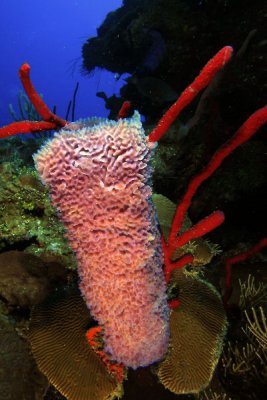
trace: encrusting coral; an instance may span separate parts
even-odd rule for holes
[[[54,261],[44,261],[39,257],[25,252],[12,250],[13,251],[6,251],[0,254],[0,299],[4,302],[8,309],[15,310],[28,309],[44,300],[49,294],[52,289],[60,282],[65,282],[67,279],[67,272],[63,265]]]
[[[76,262],[66,240],[63,235],[64,229],[49,199],[47,191],[41,183],[35,170],[31,167],[20,167],[21,160],[17,159],[12,162],[5,162],[1,164],[0,169],[0,233],[0,245],[1,251],[6,251],[16,247],[43,258],[56,260],[70,269],[76,269]]]

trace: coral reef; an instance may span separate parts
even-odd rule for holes
[[[227,315],[229,323],[228,330],[223,352],[213,377],[207,389],[196,397],[202,400],[209,398],[231,400],[262,400],[265,398],[266,382],[266,348],[264,343],[267,296],[266,265],[266,252],[261,254],[255,255],[252,259],[235,266],[233,270],[233,290],[227,310]],[[217,269],[216,263],[212,265],[213,271],[211,280],[217,279],[217,287],[221,278],[221,268]],[[209,280],[211,276],[207,271],[203,273]],[[237,257],[245,252],[238,253],[236,249]]]
[[[254,111],[264,100],[264,72],[260,72],[263,60],[263,21],[266,5],[256,0],[262,7],[258,8],[250,1],[222,1],[186,2],[125,0],[121,9],[109,15],[98,31],[99,38],[92,38],[84,48],[84,55],[90,54],[92,65],[86,64],[87,69],[111,65],[110,69],[122,73],[129,70],[133,74],[121,92],[121,97],[128,100],[145,115],[153,130],[148,136],[146,146],[158,140],[184,107],[218,73],[201,97],[195,112],[189,109],[184,113],[186,124],[179,121],[173,125],[173,131],[179,131],[174,146],[170,137],[160,141],[154,163],[158,177],[154,176],[156,192],[166,194],[176,202],[180,198],[180,205],[175,208],[169,199],[155,194],[154,201],[162,228],[162,248],[164,255],[164,273],[168,288],[167,293],[171,335],[168,351],[163,361],[148,368],[127,371],[129,380],[124,383],[125,399],[138,398],[145,393],[146,400],[160,395],[162,399],[185,398],[236,400],[260,400],[265,398],[266,370],[266,271],[266,263],[256,267],[249,263],[234,268],[232,279],[223,276],[223,259],[235,259],[239,244],[232,246],[238,239],[244,251],[263,234],[265,229],[263,201],[266,189],[265,164],[266,140],[262,134],[239,150],[236,157],[226,161],[224,173],[216,172],[209,185],[204,183],[197,196],[193,197],[199,186],[237,146],[250,138],[266,121],[266,108]],[[97,338],[89,335],[97,329],[101,333],[99,341],[108,341],[104,327],[96,327],[77,291],[73,295],[66,287],[33,309],[29,335],[33,352],[40,368],[60,391],[70,399],[93,397],[98,399],[122,395],[122,387],[110,372],[109,367],[119,367],[114,360],[104,365],[100,356],[101,351],[87,345]],[[74,131],[89,131],[94,136],[98,128],[88,128],[85,121],[69,124],[50,111],[35,91],[29,77],[29,66],[25,63],[20,70],[20,77],[26,92],[41,117],[41,121],[21,121],[0,129],[0,136],[5,137],[20,132],[38,132],[49,129],[65,129],[55,138],[74,137]],[[179,91],[183,80],[190,80],[192,72],[211,49],[223,38],[223,42],[229,37],[239,50],[227,67],[218,72],[230,58],[232,51],[228,46],[222,49],[187,89],[153,129],[155,118],[167,105],[173,93]],[[80,161],[79,170],[86,174],[95,167],[93,161],[87,158],[88,151],[80,145],[81,157],[72,164],[65,152],[67,145],[63,149],[65,164],[72,172]],[[197,169],[205,165],[213,152],[251,111],[255,112],[234,135],[221,147],[202,171],[196,174]],[[96,212],[101,209],[105,184],[95,178],[104,171],[96,165],[98,175],[91,177],[101,195],[96,199]],[[223,256],[204,270],[203,264],[208,264],[218,252],[218,247],[202,239],[207,232],[215,243],[225,246]],[[28,296],[23,297],[19,291],[14,293],[18,304],[26,300],[27,307],[41,299]],[[226,317],[219,291],[222,293],[229,323],[226,342],[221,356],[223,338],[226,328]],[[210,232],[225,220],[220,208],[226,209],[226,220],[230,222],[216,234]],[[53,182],[65,193],[68,186],[68,174],[64,174],[64,180]],[[113,102],[119,104],[119,98],[109,99],[102,93],[112,110],[111,115],[117,114]],[[96,221],[109,232],[111,221],[103,221],[100,214]],[[53,178],[54,170],[43,165],[42,173]],[[92,226],[94,249],[101,252],[95,239],[99,237]],[[106,280],[106,260],[101,259],[101,272]],[[112,182],[107,191],[109,196],[119,188]],[[12,312],[2,300],[0,304],[3,313]],[[243,225],[236,228],[236,207]],[[15,303],[10,292],[4,292],[7,301]],[[125,126],[127,121],[120,121],[107,126]],[[34,275],[34,268],[24,268],[22,272]],[[254,268],[254,276],[245,281],[241,277],[247,276]],[[116,299],[108,294],[112,311]],[[73,217],[76,222],[80,211],[76,206]],[[124,199],[114,197],[114,208]],[[163,87],[162,102],[155,98]],[[22,182],[32,182],[28,172]],[[78,250],[80,235],[76,244],[73,234],[71,239]],[[185,215],[191,204],[190,215],[191,220]],[[122,107],[122,118],[128,115],[129,109],[124,112]],[[237,27],[234,33],[229,29],[233,24]],[[254,200],[247,203],[248,192]],[[151,94],[151,82],[157,91]],[[251,221],[261,220],[251,228]],[[185,397],[180,393],[197,393]],[[111,239],[106,247],[113,249]],[[50,390],[51,399],[58,396]],[[63,210],[68,216],[70,206]],[[249,95],[244,92],[245,81]],[[57,200],[57,194],[52,191],[52,196]],[[154,241],[156,231],[151,229]],[[173,392],[164,391],[163,385]],[[77,223],[79,227],[84,213]],[[259,78],[254,77],[251,68]],[[164,384],[158,384],[156,377]],[[245,28],[247,37],[243,37]]]
[[[0,368],[1,372],[0,381],[0,385],[1,389],[0,394],[0,400],[15,399],[21,399],[30,400],[34,399],[38,400],[42,400],[48,387],[48,383],[45,377],[40,373],[30,352],[30,345],[18,332],[15,324],[13,318],[0,314],[0,341],[1,345],[0,352]]]
[[[1,164],[0,187],[0,199],[1,203],[0,212],[0,247],[2,252],[13,249],[24,250],[29,253],[41,256],[44,258],[59,262],[72,269],[76,268],[76,263],[68,244],[65,238],[63,237],[64,229],[58,219],[55,211],[51,204],[46,190],[41,183],[35,170],[31,167],[20,167],[23,161],[18,158],[13,162],[5,162]],[[23,146],[18,152],[19,154],[24,151],[25,142]]]
[[[24,252],[14,251],[7,251],[0,254],[0,297],[10,309],[30,308],[44,300],[55,285],[60,282],[64,282],[66,278],[66,273],[63,266],[54,262],[44,262],[38,257]]]

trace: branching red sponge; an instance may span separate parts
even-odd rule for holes
[[[77,131],[61,131],[35,155],[36,167],[44,183],[49,187],[53,203],[59,211],[70,243],[77,256],[81,291],[92,314],[104,329],[105,352],[113,359],[133,368],[150,364],[164,357],[169,341],[168,307],[166,295],[166,285],[162,268],[163,259],[160,234],[158,230],[155,212],[151,200],[152,191],[150,183],[151,171],[149,164],[155,144],[146,140],[139,116],[136,112],[133,118],[117,122],[107,121],[93,127],[85,127]]]

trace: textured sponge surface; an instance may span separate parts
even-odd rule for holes
[[[105,348],[112,358],[133,368],[148,365],[162,358],[166,352],[169,340],[168,311],[165,282],[162,267],[163,259],[157,221],[151,198],[151,168],[149,164],[154,144],[148,144],[142,128],[139,116],[136,112],[133,118],[116,122],[106,121],[92,127],[86,126],[76,131],[61,131],[35,155],[36,167],[44,183],[49,187],[53,203],[58,210],[65,227],[67,237],[77,257],[80,280],[80,289],[92,314],[104,328]]]

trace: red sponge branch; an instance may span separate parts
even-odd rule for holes
[[[187,231],[178,236],[186,213],[190,207],[192,199],[200,185],[213,174],[215,170],[219,167],[225,158],[229,155],[239,146],[251,138],[257,131],[263,125],[267,122],[267,106],[265,106],[253,113],[237,131],[232,138],[228,140],[225,144],[221,146],[213,156],[207,166],[198,174],[193,178],[189,184],[186,192],[177,208],[173,219],[167,245],[163,240],[163,250],[165,258],[165,273],[166,281],[169,282],[171,271],[177,268],[181,268],[191,261],[184,256],[179,262],[171,263],[170,258],[175,248],[181,247],[189,241],[203,236],[217,227],[224,222],[224,215],[220,210],[213,213],[199,222]],[[225,302],[228,301],[231,291],[231,267],[233,260],[231,259],[227,264],[226,268],[227,272]],[[239,257],[237,262],[234,260],[235,263],[241,261]],[[265,240],[263,245],[266,246]],[[254,253],[254,249],[251,251]]]
[[[65,126],[67,122],[54,114],[52,112],[47,106],[42,99],[38,94],[35,89],[31,81],[30,76],[30,68],[29,64],[25,63],[21,67],[19,71],[19,75],[21,82],[28,97],[34,106],[36,110],[43,119],[48,122],[52,122],[56,123],[57,127],[61,127]]]
[[[169,240],[170,243],[175,241],[178,233],[180,231],[184,217],[190,206],[193,197],[200,185],[213,174],[216,169],[220,166],[224,159],[238,147],[251,138],[261,126],[267,122],[267,106],[265,106],[253,113],[237,131],[234,136],[218,149],[211,159],[207,166],[197,175],[193,178],[189,184],[186,192],[180,203],[177,207],[173,220]]]
[[[192,199],[201,184],[213,174],[227,156],[231,154],[234,150],[252,137],[261,126],[267,122],[267,105],[253,113],[237,131],[234,136],[217,150],[206,167],[190,181],[186,192],[176,209],[167,243],[163,239],[162,244],[165,260],[165,266],[164,268],[166,280],[168,283],[172,271],[177,268],[181,268],[192,261],[192,256],[186,255],[173,264],[171,261],[171,255],[175,249],[183,246],[191,240],[201,237],[216,228],[224,222],[224,213],[218,210],[202,220],[188,230],[179,235],[185,215],[191,205]],[[229,61],[232,55],[233,50],[230,46],[226,46],[219,51],[204,67],[196,78],[184,91],[178,99],[163,116],[155,128],[148,137],[148,141],[154,142],[159,140],[166,132],[181,112],[197,95],[200,91],[206,87],[215,76]]]
[[[208,62],[201,71],[199,75],[195,79],[184,91],[177,100],[164,115],[160,120],[154,130],[150,134],[148,138],[149,141],[154,142],[158,141],[167,131],[172,124],[176,119],[181,112],[197,95],[202,89],[204,89],[215,76],[225,65],[230,59],[234,50],[229,46],[225,46],[210,60]]]
[[[166,283],[169,283],[171,276],[171,272],[176,269],[180,269],[193,262],[193,256],[189,254],[183,255],[180,259],[175,262],[171,262],[167,260],[165,262],[164,267],[164,271]],[[167,254],[169,260],[169,251]]]
[[[53,122],[39,121],[19,121],[10,124],[1,128],[0,129],[0,138],[4,138],[15,135],[19,133],[32,133],[44,131],[57,129],[57,124]]]
[[[129,116],[130,110],[132,106],[130,101],[124,101],[119,111],[116,119],[118,120],[121,119],[127,118]]]
[[[169,244],[171,247],[176,248],[184,246],[187,243],[192,240],[202,237],[215,229],[223,223],[225,219],[224,213],[221,211],[216,211],[211,214],[200,221],[193,226],[187,231],[178,236],[172,243],[170,240]]]
[[[175,262],[171,262],[171,255],[175,249],[181,247],[187,243],[191,240],[204,236],[207,233],[213,230],[217,227],[224,222],[224,214],[220,211],[216,211],[209,216],[200,221],[195,225],[187,231],[181,234],[174,242],[169,242],[167,245],[165,241],[162,237],[162,245],[164,256],[164,267],[165,279],[168,284],[171,277],[171,272],[176,269],[185,267],[187,265],[193,262],[193,256],[187,253]]]
[[[67,122],[56,115],[50,110],[36,91],[31,81],[30,76],[30,68],[29,64],[24,63],[21,67],[19,71],[19,75],[21,82],[28,97],[34,106],[36,110],[43,119],[45,121],[21,121],[15,122],[0,128],[0,138],[3,138],[22,133],[31,133],[57,129],[65,126]]]

